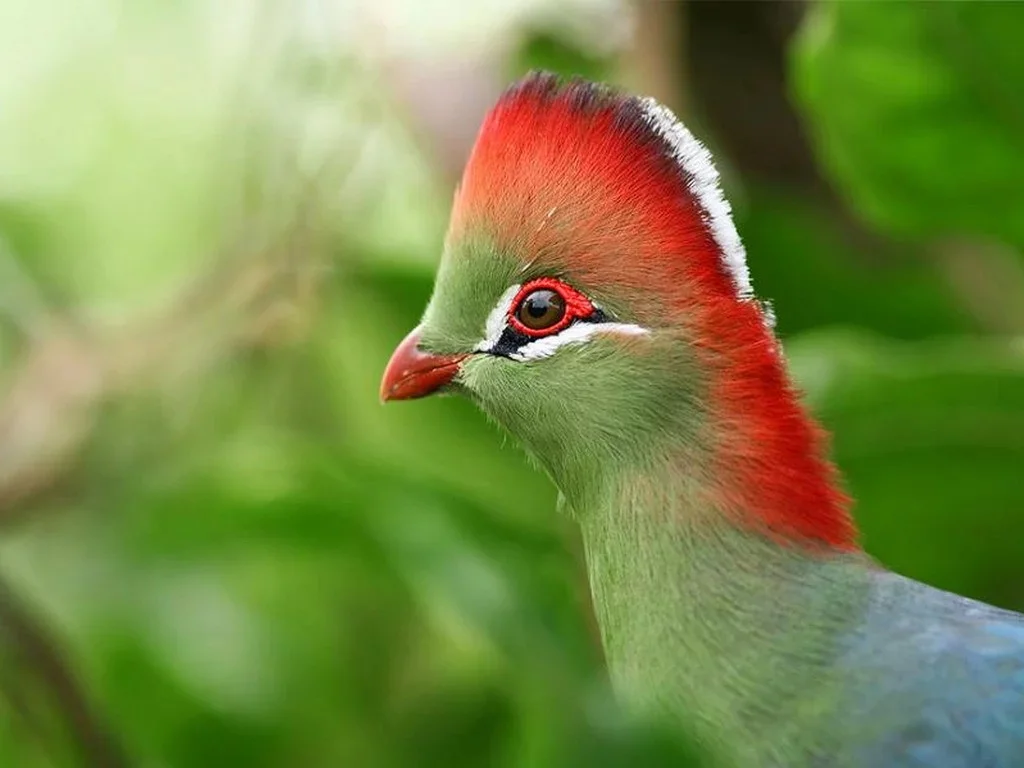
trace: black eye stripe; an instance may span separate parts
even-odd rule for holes
[[[495,345],[489,351],[490,354],[507,357],[509,357],[513,354],[521,347],[534,339],[516,331],[510,327],[506,327]]]

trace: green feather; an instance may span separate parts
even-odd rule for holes
[[[598,336],[586,344],[567,346],[549,358],[525,363],[486,354],[470,355],[454,384],[496,422],[512,433],[563,492],[566,508],[581,524],[595,608],[616,690],[638,710],[694,727],[706,746],[727,761],[745,762],[772,753],[794,760],[828,732],[816,722],[830,710],[840,685],[831,672],[837,653],[836,638],[860,619],[868,593],[868,572],[862,554],[812,556],[731,525],[724,510],[715,509],[710,447],[702,444],[708,388],[689,345],[676,329],[656,328],[641,337]],[[422,325],[422,348],[440,354],[469,353],[484,336],[486,317],[509,287],[551,268],[539,260],[524,273],[519,255],[481,237],[448,245]]]

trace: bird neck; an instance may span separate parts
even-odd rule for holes
[[[840,686],[833,676],[842,638],[850,632],[867,598],[869,569],[862,553],[833,550],[811,552],[729,524],[720,514],[704,507],[708,495],[698,481],[665,468],[661,472],[633,473],[609,481],[600,500],[586,510],[576,510],[581,525],[594,604],[613,684],[628,706],[640,712],[679,720],[708,747],[743,763],[743,750],[773,744],[785,754],[828,709]]]
[[[715,505],[742,526],[758,530],[782,541],[805,547],[854,551],[859,548],[856,528],[849,512],[850,502],[840,488],[839,476],[828,458],[828,436],[806,411],[788,373],[782,348],[754,302],[720,300],[700,309],[696,354],[706,377],[706,411],[703,415],[706,435],[700,440],[708,449],[699,457]]]
[[[728,751],[737,745],[798,740],[809,718],[821,718],[838,687],[832,675],[841,639],[851,630],[867,599],[871,565],[858,548],[845,497],[837,490],[833,467],[825,458],[821,432],[803,409],[789,383],[777,342],[766,337],[751,355],[752,344],[731,340],[727,349],[746,349],[743,359],[730,351],[707,355],[709,375],[705,411],[679,419],[699,426],[651,448],[648,459],[605,467],[586,490],[566,499],[582,529],[594,603],[614,684],[627,701],[704,726],[707,739],[726,738],[719,746]],[[664,416],[669,423],[675,410],[692,409],[693,398],[679,398],[678,404],[667,403]],[[755,331],[770,336],[761,324]]]

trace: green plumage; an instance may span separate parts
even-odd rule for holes
[[[794,396],[776,340],[754,300],[736,288],[742,251],[705,159],[681,126],[664,125],[665,111],[579,83],[563,92],[544,79],[521,86],[486,129],[463,182],[486,201],[484,217],[465,188],[459,197],[434,292],[421,324],[396,351],[381,387],[384,397],[418,397],[445,386],[469,396],[488,416],[512,433],[554,481],[582,532],[593,599],[616,692],[636,711],[687,728],[723,766],[1012,766],[1024,759],[1024,617],[950,595],[886,572],[859,551],[819,433]],[[538,278],[575,313],[549,332],[518,325],[516,300]],[[577,182],[586,162],[614,194],[614,206]],[[547,139],[560,148],[537,162],[533,147]],[[637,157],[636,174],[624,172],[621,156]],[[630,207],[639,194],[649,208],[642,217]],[[563,176],[546,167],[570,156]],[[714,238],[699,236],[703,226],[714,228]],[[515,214],[500,221],[504,203]],[[537,135],[535,122],[555,137]],[[589,145],[570,147],[571,135]]]
[[[613,680],[620,695],[642,711],[693,727],[706,747],[724,757],[770,752],[792,754],[790,739],[821,731],[816,722],[836,699],[838,682],[827,672],[838,654],[837,638],[852,623],[867,600],[867,573],[860,554],[815,559],[738,529],[711,505],[709,451],[701,442],[706,383],[686,342],[675,329],[665,328],[642,338],[599,337],[586,344],[567,346],[543,361],[525,364],[489,354],[469,357],[453,385],[517,438],[563,493],[565,507],[581,525],[592,592]],[[421,347],[439,355],[471,349],[484,334],[484,319],[512,282],[522,282],[534,275],[521,272],[522,259],[508,257],[482,239],[448,244],[433,296],[423,319]],[[557,267],[538,259],[530,271],[547,275]]]

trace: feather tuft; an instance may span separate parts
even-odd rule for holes
[[[769,305],[754,298],[744,252],[709,152],[667,109],[652,100],[627,95],[603,85],[536,72],[511,86],[484,120],[455,199],[448,243],[481,237],[532,271],[563,277],[596,300],[614,299],[629,309],[628,321],[653,332],[666,328],[686,339],[707,379],[709,388],[706,442],[712,453],[716,506],[740,514],[745,522],[779,538],[854,550],[857,536],[827,452],[826,436],[808,416],[789,381]]]
[[[502,216],[492,203],[496,195],[508,206],[512,197],[493,187],[514,167],[537,188],[528,189],[531,201],[551,201],[546,209],[504,211],[507,216],[517,212],[532,223],[536,234],[546,228],[559,207],[582,214],[616,203],[641,212],[645,206],[666,225],[665,211],[653,204],[659,196],[677,203],[675,212],[690,230],[704,229],[712,248],[695,248],[688,254],[691,259],[711,261],[703,265],[728,277],[736,297],[744,301],[754,297],[743,245],[732,220],[730,207],[721,190],[719,176],[708,150],[668,109],[651,98],[634,97],[606,85],[575,78],[564,81],[549,72],[534,72],[509,87],[484,122],[457,201],[464,217],[477,211]],[[524,162],[526,154],[542,162],[533,170]],[[587,211],[582,211],[580,196],[587,196]],[[640,154],[649,162],[637,163]],[[647,176],[627,177],[645,171]]]

